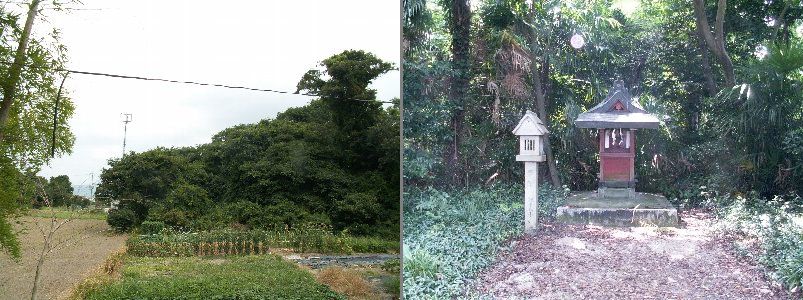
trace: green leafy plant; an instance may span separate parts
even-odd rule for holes
[[[421,298],[437,299],[454,297],[458,295],[466,282],[491,263],[500,247],[509,239],[523,233],[523,188],[519,185],[499,185],[491,187],[452,191],[432,189],[410,191],[405,195],[404,215],[403,266],[404,280],[403,287],[405,296],[416,299]],[[555,213],[554,208],[564,202],[567,190],[557,190],[545,185],[539,191],[539,209],[542,213],[540,220],[554,219]]]

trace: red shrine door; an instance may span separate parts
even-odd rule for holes
[[[635,129],[619,128],[609,128],[607,129],[599,129],[600,169],[600,184],[609,187],[634,187],[634,181],[635,133]]]

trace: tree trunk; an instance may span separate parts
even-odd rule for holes
[[[546,112],[546,103],[545,98],[546,90],[543,88],[549,86],[542,81],[542,76],[546,82],[549,78],[549,58],[545,51],[543,57],[543,62],[540,68],[533,66],[531,70],[531,75],[533,82],[533,92],[535,95],[537,112],[539,117],[544,124],[545,127],[549,128],[549,124]],[[553,187],[560,187],[561,183],[558,174],[555,160],[552,152],[549,134],[543,136],[543,146],[547,161],[550,180]],[[529,31],[528,41],[530,45],[530,49],[531,57],[538,58],[536,45],[537,43],[537,34],[536,29],[531,27]],[[535,7],[533,3],[530,10],[531,18],[535,18]],[[544,49],[549,49],[549,47],[544,47]]]
[[[463,177],[461,169],[459,165],[460,149],[462,143],[463,127],[465,116],[464,106],[470,79],[470,35],[471,17],[470,6],[468,0],[452,0],[450,4],[450,20],[449,20],[452,42],[451,48],[452,56],[452,68],[454,72],[450,86],[449,93],[449,99],[454,107],[450,123],[453,133],[453,139],[447,152],[447,173],[452,176],[453,183],[461,182]]]
[[[734,66],[725,48],[724,39],[724,18],[727,4],[727,0],[718,0],[717,9],[714,27],[714,32],[712,33],[707,19],[704,0],[693,0],[694,11],[696,20],[696,25],[699,32],[707,45],[717,58],[722,66],[725,77],[725,83],[728,87],[732,87],[735,83]]]
[[[710,62],[703,37],[699,27],[695,34],[698,40],[697,47],[700,53],[702,66],[703,75],[705,82],[704,84],[709,97],[712,97],[717,94],[717,86],[714,80],[712,68]]]
[[[3,98],[0,104],[0,144],[4,140],[6,131],[5,126],[9,118],[9,113],[15,97],[23,65],[25,64],[26,53],[34,20],[37,14],[39,4],[41,0],[32,0],[30,4],[26,22],[16,51],[14,60],[9,70],[8,76],[5,81],[2,87]]]

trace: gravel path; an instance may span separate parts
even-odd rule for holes
[[[546,225],[540,228],[538,233],[511,241],[510,250],[502,253],[495,263],[479,276],[474,286],[466,292],[472,294],[488,295],[498,299],[762,299],[787,299],[791,297],[778,286],[767,280],[763,269],[740,258],[732,252],[728,243],[714,238],[707,215],[700,213],[685,213],[681,215],[683,228],[607,228],[592,226]]]
[[[66,292],[103,262],[110,253],[124,247],[126,236],[108,233],[109,227],[104,220],[95,220],[75,219],[61,227],[56,235],[56,240],[70,239],[77,242],[66,243],[64,247],[48,256],[43,265],[41,287],[39,294],[39,299],[60,299],[66,297]],[[18,263],[13,261],[6,255],[0,255],[0,299],[29,299],[36,265],[36,260],[43,244],[43,239],[35,224],[36,223],[45,228],[50,225],[50,220],[45,218],[23,217],[21,225],[17,228],[26,230],[19,236],[22,246],[22,260]]]

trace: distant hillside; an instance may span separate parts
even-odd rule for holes
[[[72,185],[73,189],[73,194],[75,195],[82,196],[88,198],[92,198],[93,194],[92,196],[93,186],[91,185]]]

